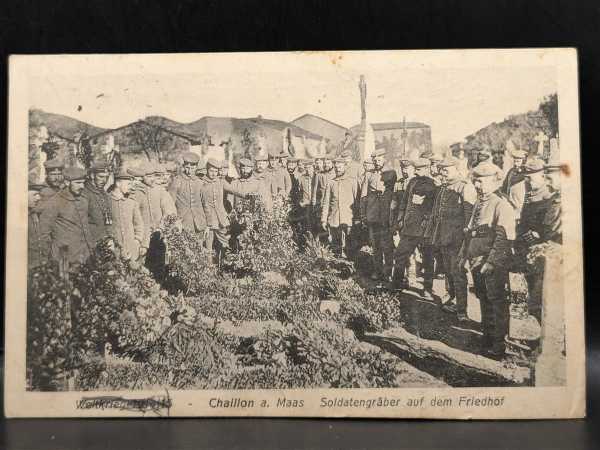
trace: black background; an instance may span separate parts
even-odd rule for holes
[[[594,275],[596,239],[596,190],[598,116],[596,111],[600,104],[600,2],[579,0],[493,0],[321,1],[212,0],[128,1],[3,0],[0,4],[0,75],[3,103],[7,104],[7,58],[9,54],[70,53],[113,53],[389,49],[545,47],[578,47],[580,69],[581,140],[586,270],[586,328],[588,351],[588,419],[575,421],[453,422],[362,420],[183,419],[175,420],[11,420],[0,423],[0,448],[22,449],[119,448],[258,448],[444,448],[503,449],[524,448],[563,449],[600,448],[600,431],[595,431],[600,387],[600,334],[593,325],[599,310],[594,297],[600,277]],[[7,109],[0,107],[0,142],[6,143]],[[0,155],[5,167],[6,149]]]

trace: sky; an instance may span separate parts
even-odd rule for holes
[[[201,60],[196,64],[166,64],[150,67],[126,66],[121,72],[118,65],[87,71],[85,65],[77,66],[82,70],[50,71],[33,76],[29,91],[30,106],[54,113],[64,114],[103,128],[114,128],[150,115],[160,115],[184,123],[193,121],[205,116],[228,117],[263,117],[290,121],[306,113],[314,114],[348,127],[360,123],[360,99],[358,85],[360,75],[365,74],[367,86],[367,118],[369,122],[416,121],[431,125],[434,146],[455,143],[488,124],[501,121],[509,115],[523,113],[536,108],[543,97],[556,91],[556,70],[550,65],[530,64],[485,63],[479,67],[471,61],[464,64],[419,64],[418,59],[407,64],[378,55],[347,60],[328,53],[327,57],[298,54],[284,54],[267,59],[246,54],[228,54]]]

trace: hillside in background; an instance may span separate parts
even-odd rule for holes
[[[65,139],[72,140],[77,134],[85,132],[89,137],[107,130],[91,125],[85,122],[60,114],[50,113],[37,109],[31,109],[29,112],[29,127],[35,127],[44,126],[48,129],[49,133]]]
[[[556,137],[558,133],[558,99],[556,94],[551,94],[542,100],[537,110],[521,114],[512,115],[501,122],[491,124],[466,137],[464,148],[467,154],[487,147],[496,153],[503,153],[506,147],[506,142],[510,139],[516,148],[520,148],[528,152],[533,151],[537,148],[536,135],[541,131],[549,137]]]

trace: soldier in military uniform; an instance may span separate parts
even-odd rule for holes
[[[311,204],[313,216],[314,234],[319,237],[319,238],[322,243],[326,243],[329,239],[329,231],[320,227],[321,221],[321,216],[323,205],[323,201],[326,187],[331,178],[330,172],[325,169],[326,157],[320,157],[315,160],[315,166],[318,170],[315,174],[313,179],[311,199]]]
[[[87,199],[82,195],[87,172],[79,167],[70,167],[64,170],[65,187],[56,194],[48,199],[41,211],[40,218],[40,239],[43,251],[57,261],[61,261],[61,254],[65,255],[67,262],[72,264],[84,262],[89,256],[94,246],[94,242],[90,233],[88,216],[89,208]]]
[[[45,162],[44,165],[46,173],[46,186],[40,192],[40,201],[37,207],[42,207],[45,202],[59,192],[64,186],[64,178],[63,173],[64,165],[62,161],[57,159],[52,159]]]
[[[133,177],[128,171],[122,168],[115,176],[115,184],[109,195],[110,199],[112,221],[109,227],[109,232],[115,241],[121,248],[121,255],[123,258],[135,261],[145,256],[147,251],[147,245],[144,241],[145,227],[138,203],[134,200],[128,197],[130,187]]]
[[[44,254],[44,250],[41,243],[40,236],[39,213],[37,209],[37,206],[41,198],[39,192],[47,186],[40,184],[34,184],[30,183],[28,189],[28,268],[30,269],[35,267],[42,263],[47,255]]]
[[[328,229],[331,233],[334,252],[342,258],[346,258],[348,250],[347,239],[350,234],[353,223],[353,219],[357,214],[358,192],[358,183],[356,179],[350,176],[345,173],[347,161],[343,158],[336,158],[334,164],[336,177],[332,180],[328,180],[323,198],[321,216],[321,225],[324,230]]]
[[[443,183],[437,193],[434,203],[430,224],[426,234],[431,237],[432,245],[440,250],[442,263],[446,273],[447,295],[442,299],[444,310],[456,314],[460,321],[467,320],[467,279],[464,267],[460,265],[460,252],[464,238],[464,230],[467,226],[472,214],[477,195],[473,186],[470,181],[462,179],[458,171],[456,158],[449,157],[438,164],[443,179]]]
[[[183,227],[189,231],[194,232],[201,233],[205,236],[207,232],[207,226],[205,214],[201,201],[201,189],[204,183],[195,175],[198,168],[199,156],[192,152],[183,153],[183,172],[173,180],[169,192],[174,201],[177,212],[182,221]]]
[[[443,159],[439,154],[435,153],[431,153],[427,158],[430,162],[430,170],[431,176],[436,186],[441,186],[443,182],[443,178],[440,172],[439,168],[439,164]]]
[[[431,215],[437,189],[430,175],[430,160],[419,158],[412,162],[415,168],[415,176],[409,182],[398,209],[398,215],[394,224],[400,235],[400,240],[395,252],[395,260],[393,288],[400,289],[406,286],[404,278],[409,259],[417,247],[421,246],[422,262],[424,270],[423,279],[423,297],[429,300],[433,299],[432,291],[433,281],[433,261],[431,239],[426,236],[426,232]]]
[[[361,188],[361,217],[368,230],[369,239],[373,254],[372,264],[373,270],[371,277],[374,281],[380,280],[384,276],[383,271],[383,254],[378,237],[389,223],[389,210],[384,210],[385,207],[382,196],[385,189],[381,175],[384,164],[385,150],[382,149],[374,151],[372,155],[373,166],[373,170],[368,173]]]
[[[517,224],[514,248],[520,270],[524,272],[528,288],[528,313],[541,322],[542,294],[544,270],[544,259],[537,260],[535,265],[527,265],[526,260],[529,252],[533,246],[550,241],[562,243],[560,208],[560,199],[555,192],[551,192],[546,180],[544,171],[547,170],[542,160],[536,158],[527,161],[523,169],[524,179],[527,186],[527,196],[522,210],[521,219]]]
[[[309,168],[312,167],[313,163],[310,159],[304,159],[299,161],[298,191],[298,196],[299,216],[301,217],[304,233],[312,230],[311,225],[312,211],[311,202],[313,177]]]
[[[268,171],[268,157],[262,154],[260,154],[255,156],[255,166],[252,178],[256,183],[257,194],[260,201],[267,212],[271,212],[273,209],[273,200],[274,196],[273,191],[273,186],[271,174]]]
[[[108,164],[104,161],[97,161],[91,164],[89,180],[86,180],[84,190],[82,194],[88,201],[88,211],[90,231],[94,245],[108,235],[108,228],[112,222],[111,211],[109,197],[106,191],[106,187],[109,177]]]
[[[223,179],[218,177],[219,170],[222,163],[210,157],[207,162],[207,174],[206,181],[201,188],[201,201],[206,219],[208,230],[206,244],[207,249],[212,251],[214,246],[216,253],[217,260],[219,263],[224,250],[229,248],[229,229],[230,223],[228,215],[224,207],[223,198],[227,192],[236,196],[244,197],[248,196],[244,192],[240,191]]]
[[[502,178],[502,170],[490,162],[476,166],[472,174],[474,186],[478,195],[466,233],[463,248],[461,266],[468,261],[473,278],[475,294],[480,301],[481,309],[483,337],[482,348],[490,357],[501,358],[505,352],[505,339],[509,330],[509,300],[507,292],[509,264],[512,257],[512,242],[515,238],[515,218],[514,209],[503,196],[496,193]]]
[[[511,155],[513,159],[513,167],[509,169],[505,177],[500,190],[514,207],[516,215],[516,219],[519,220],[526,196],[526,188],[524,168],[524,164],[527,157],[527,153],[521,150],[514,150]]]

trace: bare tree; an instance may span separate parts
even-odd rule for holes
[[[163,119],[158,119],[154,121],[160,123],[149,123],[143,120],[139,120],[130,126],[127,131],[128,135],[147,157],[149,161],[162,162],[164,159],[164,150],[173,143],[174,136],[165,129]]]

